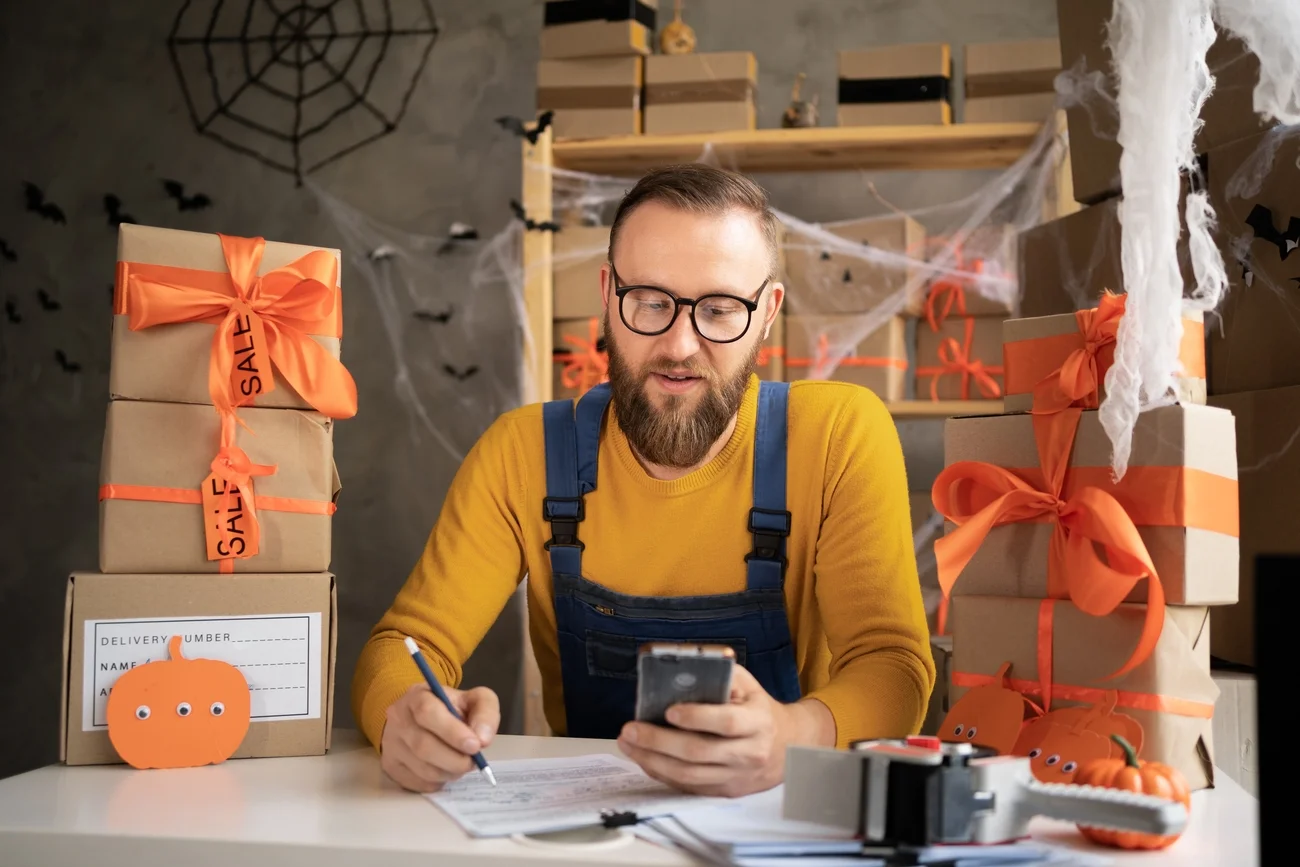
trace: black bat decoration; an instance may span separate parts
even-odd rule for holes
[[[40,188],[29,182],[24,183],[26,207],[28,211],[35,213],[43,218],[59,224],[66,225],[66,216],[60,207],[52,203],[46,201],[44,192]]]
[[[448,236],[436,251],[435,255],[440,256],[454,249],[458,241],[478,240],[479,235],[476,229],[471,225],[457,221],[450,226]]]
[[[110,193],[104,196],[104,205],[108,220],[110,226],[116,227],[123,223],[129,223],[133,224],[137,222],[131,215],[121,212],[122,202],[116,195]]]
[[[69,373],[78,373],[81,369],[81,365],[70,360],[62,349],[55,350],[55,357],[63,371]]]
[[[454,307],[449,307],[447,310],[438,312],[427,310],[417,310],[411,315],[418,320],[428,322],[435,322],[439,324],[447,324],[452,316],[454,311]]]
[[[536,127],[531,130],[527,129],[523,121],[519,118],[512,116],[504,116],[495,118],[495,122],[504,129],[512,132],[521,137],[525,138],[532,144],[536,144],[541,133],[551,125],[554,115],[553,111],[548,110],[541,113],[537,118]]]
[[[820,261],[829,261],[831,258],[831,254],[827,251],[823,250],[820,255]]]
[[[443,367],[444,372],[449,376],[460,381],[465,381],[474,375],[478,372],[478,368],[475,364],[463,370],[458,370],[451,365],[445,364]]]
[[[1290,216],[1286,232],[1279,232],[1275,227],[1271,209],[1256,203],[1245,222],[1254,230],[1254,238],[1267,241],[1277,246],[1280,260],[1285,260],[1291,252],[1300,246],[1300,217]]]
[[[842,281],[846,283],[852,282],[852,278],[851,271],[846,268],[843,274]]]
[[[5,310],[7,318],[10,323],[17,324],[22,322],[22,317],[18,310],[16,305],[13,300],[6,300],[5,305]]]
[[[13,262],[17,261],[17,253],[10,247],[5,239],[0,238],[0,257],[2,257],[9,262]]]
[[[522,205],[517,200],[511,199],[510,206],[513,212],[518,219],[523,222],[527,230],[536,231],[546,231],[557,232],[561,230],[560,224],[553,221],[547,221],[539,222],[527,217],[526,213]]]
[[[38,299],[42,308],[47,311],[57,311],[61,309],[61,303],[48,294],[44,289],[38,289],[37,292]]]
[[[176,180],[163,179],[162,182],[167,195],[177,201],[179,211],[199,210],[209,207],[214,203],[205,193],[196,193],[190,196],[186,196],[184,185]]]

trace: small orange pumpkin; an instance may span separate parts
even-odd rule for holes
[[[179,768],[221,763],[231,756],[243,741],[250,723],[251,695],[245,678],[237,668],[219,660],[184,658],[181,649],[182,636],[176,635],[169,640],[169,659],[150,662],[126,672],[115,683],[109,695],[106,711],[109,738],[121,758],[135,768]]]
[[[1110,788],[1154,796],[1181,803],[1190,813],[1191,805],[1190,792],[1184,776],[1175,768],[1159,763],[1139,760],[1133,747],[1120,735],[1111,735],[1123,754],[1123,759],[1110,758],[1096,759],[1081,766],[1075,777],[1076,784]],[[1097,843],[1117,848],[1150,850],[1166,848],[1179,838],[1180,834],[1163,836],[1078,825],[1084,836]]]
[[[1027,713],[1034,713],[1038,709],[1020,693],[1005,685],[1011,663],[1004,661],[997,673],[998,685],[988,685],[971,688],[951,707],[939,729],[940,740],[951,743],[970,743],[993,749],[1000,755],[1009,754],[1016,742]]]

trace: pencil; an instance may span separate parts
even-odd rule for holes
[[[432,691],[454,717],[464,723],[463,718],[456,709],[437,680],[415,641],[407,635],[404,640],[405,645]],[[493,772],[481,752],[476,752],[472,757],[474,763],[494,788],[497,782]]]

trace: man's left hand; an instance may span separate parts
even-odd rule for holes
[[[684,791],[706,795],[735,797],[769,789],[783,780],[786,745],[793,743],[826,742],[826,724],[830,726],[829,742],[834,744],[834,722],[827,707],[814,700],[787,706],[770,697],[749,671],[738,665],[734,669],[730,704],[677,704],[668,710],[667,719],[676,729],[642,722],[628,722],[618,738],[619,749],[653,778]]]

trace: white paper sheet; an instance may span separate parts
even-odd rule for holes
[[[217,659],[233,665],[241,671],[250,686],[252,721],[269,721],[319,718],[321,713],[321,613],[309,613],[196,618],[141,618],[86,621],[84,629],[82,731],[106,730],[107,699],[114,683],[125,671],[148,662],[168,658],[168,643],[172,635],[182,635],[182,654],[187,658]]]
[[[646,776],[634,763],[609,755],[600,754],[570,758],[519,760],[490,762],[499,785],[494,788],[476,771],[427,796],[467,833],[478,838],[547,832],[600,824],[602,810],[633,811],[640,817],[668,815],[676,810],[717,801],[679,792]]]

